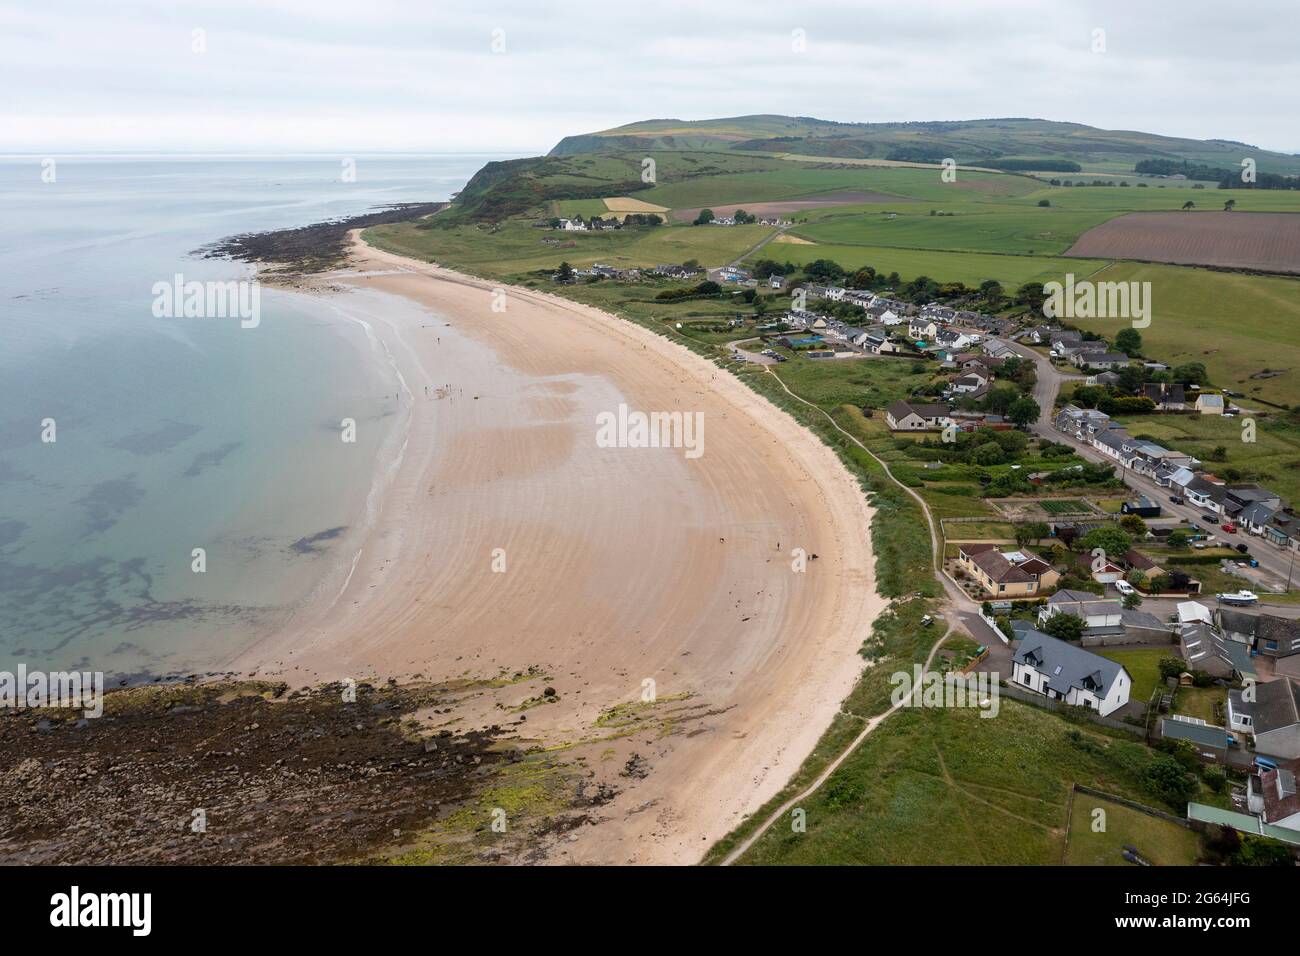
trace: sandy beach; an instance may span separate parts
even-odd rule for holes
[[[688,864],[783,786],[814,745],[865,665],[857,652],[885,603],[875,592],[867,501],[833,452],[772,404],[698,355],[629,322],[549,294],[493,284],[367,247],[357,239],[351,269],[325,277],[342,314],[366,324],[403,383],[401,446],[377,489],[370,524],[346,562],[286,627],[243,652],[231,666],[304,683],[342,678],[490,676],[536,666],[551,675],[559,702],[528,711],[528,733],[550,742],[583,738],[607,708],[639,700],[649,679],[659,699],[687,699],[695,716],[688,731],[638,739],[647,773],[619,781],[619,796],[602,808],[603,822],[574,831],[548,850],[546,862]],[[634,410],[699,412],[704,424],[702,455],[689,459],[682,448],[598,447],[596,417],[623,404]],[[790,565],[796,547],[818,556],[799,574]]]

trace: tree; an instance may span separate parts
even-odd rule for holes
[[[1141,354],[1142,340],[1140,333],[1132,327],[1122,329],[1115,335],[1114,344],[1116,349],[1130,356],[1135,356]]]
[[[569,281],[573,276],[573,270],[569,262],[563,260],[557,271],[558,276],[561,281]]]
[[[1032,399],[1028,397],[1020,397],[1011,403],[1007,411],[1007,417],[1019,427],[1024,428],[1039,419],[1041,412],[1039,405]]]
[[[1194,208],[1195,204],[1193,201],[1189,200],[1183,204],[1182,209],[1185,210],[1189,210]]]
[[[1228,199],[1224,204],[1224,211],[1232,211],[1235,207],[1236,202],[1235,199]]]
[[[756,217],[743,209],[737,209],[732,218],[736,224],[750,224],[756,221]]]
[[[1184,810],[1187,802],[1194,797],[1198,786],[1195,780],[1174,757],[1167,754],[1157,754],[1148,766],[1144,775],[1144,781],[1148,789],[1161,798],[1169,805]]]
[[[702,208],[693,223],[693,225],[709,224],[715,218],[712,210],[707,208]]]
[[[1015,300],[1016,304],[1024,306],[1033,311],[1041,311],[1046,297],[1042,282],[1031,282],[1021,285],[1017,291]]]
[[[1085,550],[1090,551],[1101,549],[1108,558],[1122,556],[1132,547],[1132,540],[1126,532],[1117,527],[1104,527],[1094,529],[1083,538],[1082,543]]]
[[[846,274],[842,266],[832,260],[820,258],[804,266],[804,273],[811,278],[829,280],[838,280]]]
[[[999,444],[995,441],[990,441],[976,447],[972,452],[971,459],[974,464],[988,466],[1000,464],[1005,461],[1005,454]]]
[[[1140,516],[1134,514],[1130,514],[1122,517],[1119,522],[1121,527],[1130,534],[1135,537],[1140,538],[1146,535],[1148,528],[1146,524]]]
[[[1294,866],[1293,851],[1283,843],[1247,834],[1242,837],[1241,848],[1230,858],[1230,863],[1235,866],[1277,866],[1290,867]]]
[[[1015,525],[1014,534],[1017,545],[1023,547],[1031,543],[1050,536],[1050,530],[1045,522],[1026,522]]]
[[[1060,640],[1076,642],[1080,640],[1086,623],[1082,618],[1072,614],[1058,613],[1047,619],[1042,628],[1043,632]]]
[[[1037,205],[1040,207],[1050,207],[1050,200],[1046,199],[1043,199],[1038,201]]]
[[[1189,537],[1186,532],[1179,530],[1175,530],[1168,535],[1167,544],[1171,550],[1184,550],[1188,548],[1189,542]]]
[[[1142,603],[1142,598],[1136,591],[1127,595],[1122,598],[1122,606],[1126,609],[1134,609],[1139,607]]]
[[[1074,544],[1077,540],[1079,536],[1079,532],[1077,528],[1072,526],[1063,526],[1056,529],[1056,538],[1063,544],[1067,550],[1073,550]]]

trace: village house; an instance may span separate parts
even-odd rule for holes
[[[1256,752],[1269,757],[1292,760],[1300,757],[1300,685],[1282,677],[1266,683],[1252,683],[1239,690],[1230,690],[1228,697],[1228,725],[1230,729],[1253,736]]]
[[[940,326],[934,319],[924,316],[917,316],[908,321],[908,337],[914,340],[929,340],[937,334]]]
[[[1128,703],[1132,684],[1131,676],[1123,666],[1075,645],[1062,641],[1036,630],[1024,631],[1013,656],[1013,683],[1017,686],[1070,705],[1090,707],[1105,717]]]
[[[1143,395],[1152,401],[1160,411],[1180,411],[1186,409],[1186,398],[1183,384],[1169,383],[1148,383],[1143,388]]]
[[[1225,404],[1223,396],[1218,394],[1200,394],[1195,401],[1195,408],[1198,413],[1205,415],[1222,415],[1225,410]]]
[[[1082,351],[1074,352],[1070,357],[1072,364],[1080,368],[1119,369],[1126,367],[1129,363],[1129,357],[1123,352],[1097,351]]]
[[[1248,646],[1225,637],[1219,630],[1212,625],[1201,622],[1194,622],[1180,627],[1179,636],[1181,654],[1190,671],[1201,671],[1225,680],[1255,680],[1257,675]]]
[[[1300,770],[1300,762],[1291,761],[1274,768],[1260,768],[1249,775],[1247,783],[1247,807],[1250,812],[1258,816],[1267,824],[1291,830],[1300,831],[1300,793],[1297,788],[1297,774]]]
[[[892,431],[916,431],[939,430],[953,423],[948,405],[935,403],[914,403],[898,400],[889,405],[885,412],[886,423]]]
[[[951,394],[962,395],[969,395],[973,397],[979,397],[987,391],[989,379],[977,372],[969,372],[951,380],[948,390]]]
[[[994,544],[964,544],[959,547],[957,565],[979,583],[986,594],[1003,598],[1034,596],[1055,586],[1061,575],[1047,562],[1035,555],[1020,551],[1003,552]]]
[[[1081,441],[1091,441],[1092,437],[1110,427],[1110,419],[1108,415],[1094,409],[1085,409],[1072,405],[1066,405],[1057,415],[1054,425],[1057,429]]]
[[[1054,593],[1037,613],[1040,626],[1044,625],[1056,614],[1069,614],[1083,619],[1086,633],[1113,629],[1116,633],[1123,628],[1122,607],[1118,601],[1106,599],[1091,592],[1066,589]]]

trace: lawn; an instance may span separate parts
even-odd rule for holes
[[[1203,688],[1193,687],[1181,687],[1176,693],[1172,709],[1173,713],[1202,719],[1211,724],[1222,726],[1224,721],[1216,711],[1216,705],[1226,703],[1226,694],[1223,688],[1212,686]]]
[[[1113,739],[1073,725],[1056,714],[1003,697],[996,718],[981,718],[974,708],[906,708],[893,715],[852,754],[820,789],[799,804],[806,815],[806,833],[795,832],[790,822],[781,821],[764,834],[740,861],[753,864],[966,865],[1060,864],[1064,850],[1067,802],[1074,781],[1146,803],[1153,802],[1141,778],[1154,753],[1134,739]]]
[[[1153,649],[1143,648],[1136,649],[1106,648],[1096,649],[1096,653],[1125,667],[1132,679],[1133,685],[1130,695],[1130,700],[1144,705],[1149,701],[1154,690],[1161,682],[1158,663],[1163,658],[1175,656],[1173,646]]]
[[[1076,793],[1074,797],[1065,863],[1072,866],[1138,866],[1125,861],[1121,853],[1125,846],[1133,846],[1142,857],[1160,866],[1190,866],[1196,862],[1200,849],[1199,834],[1191,829],[1088,794]],[[1094,830],[1094,820],[1104,828],[1100,833]],[[1104,817],[1094,816],[1097,810],[1104,811]]]

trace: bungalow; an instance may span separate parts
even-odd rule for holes
[[[1216,394],[1203,394],[1198,396],[1194,405],[1197,412],[1204,415],[1222,415],[1225,410],[1225,403],[1222,395]]]
[[[1081,648],[1032,629],[1024,632],[1013,657],[1013,681],[1017,686],[1071,705],[1091,707],[1104,717],[1128,703],[1132,680],[1124,666]]]
[[[987,339],[982,342],[981,347],[985,353],[995,358],[1002,358],[1019,357],[1018,353],[1008,345],[996,339]]]
[[[1300,686],[1284,678],[1264,683],[1249,683],[1243,689],[1230,691],[1228,697],[1229,727],[1236,731],[1253,735],[1257,753],[1271,757],[1291,760],[1300,757]]]
[[[1118,601],[1105,599],[1091,592],[1065,589],[1057,592],[1048,599],[1048,603],[1038,610],[1038,620],[1041,627],[1056,614],[1069,614],[1079,617],[1084,621],[1085,629],[1100,629],[1123,628],[1122,607]]]
[[[994,544],[964,544],[959,547],[958,565],[980,583],[986,593],[1003,598],[1036,595],[1042,590],[1054,587],[1061,576],[1049,563],[1034,555],[1019,551],[1002,553]]]
[[[953,423],[947,404],[914,404],[899,400],[890,404],[886,409],[885,416],[888,427],[894,431],[914,431],[939,430]]]
[[[1130,467],[1133,459],[1133,453],[1123,429],[1112,428],[1093,435],[1091,445],[1104,455],[1120,463],[1122,467]]]
[[[1072,354],[1071,359],[1072,363],[1080,368],[1121,369],[1129,364],[1129,358],[1125,353],[1102,351],[1080,351]]]
[[[981,394],[987,390],[988,380],[985,376],[975,372],[971,372],[953,379],[950,383],[949,391],[956,394]]]
[[[1083,343],[1082,334],[1076,331],[1068,330],[1057,330],[1049,333],[1047,340],[1053,352],[1064,354],[1065,349],[1081,347]]]
[[[786,281],[784,276],[773,274],[769,276],[768,282],[770,289],[779,290],[783,289]]]
[[[1152,401],[1160,411],[1180,411],[1186,408],[1185,390],[1183,384],[1169,383],[1149,383],[1144,386],[1143,391],[1144,396]]]

